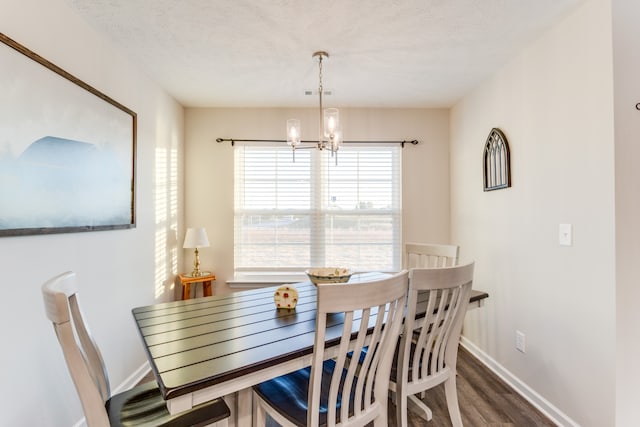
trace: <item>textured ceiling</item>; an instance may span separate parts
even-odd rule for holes
[[[267,107],[317,106],[317,95],[305,97],[304,90],[318,90],[318,61],[311,55],[318,50],[329,51],[330,57],[323,62],[323,84],[334,94],[325,98],[325,104],[340,107],[448,107],[496,71],[521,49],[564,16],[581,0],[208,0],[67,0],[93,28],[104,35],[184,106]]]

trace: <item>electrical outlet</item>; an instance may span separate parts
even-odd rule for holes
[[[521,352],[524,353],[526,352],[526,338],[524,333],[520,331],[516,331],[516,349]]]

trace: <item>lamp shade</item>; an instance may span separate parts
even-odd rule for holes
[[[209,242],[206,231],[203,227],[195,227],[193,228],[188,228],[185,237],[183,248],[192,248],[209,247]]]

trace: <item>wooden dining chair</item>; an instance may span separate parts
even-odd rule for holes
[[[432,244],[420,243],[405,243],[404,248],[403,265],[405,269],[414,268],[436,268],[457,265],[459,257],[459,246],[455,245]]]
[[[375,426],[387,425],[387,412],[388,390],[392,359],[401,328],[408,284],[408,273],[403,271],[384,279],[359,283],[317,284],[317,307],[314,349],[311,366],[254,386],[254,426],[265,426],[265,412],[283,426],[363,426],[373,422]],[[352,363],[351,354],[363,354],[362,363]],[[361,352],[367,346],[368,352]]]
[[[436,244],[428,243],[413,243],[409,242],[404,245],[403,264],[403,268],[408,270],[411,268],[436,268],[457,265],[459,257],[459,246],[455,245]],[[426,393],[421,393],[423,399]]]
[[[152,427],[204,426],[222,420],[224,425],[231,412],[222,399],[217,399],[197,406],[190,410],[174,415],[169,414],[166,404],[155,382],[143,384],[124,392],[111,396],[107,372],[99,349],[95,343],[85,322],[79,305],[75,272],[66,272],[47,281],[42,287],[42,292],[47,316],[52,323],[84,411],[86,422],[89,427],[128,426],[145,426]]]
[[[409,401],[419,409],[426,420],[430,420],[432,416],[431,410],[414,395],[444,383],[447,406],[453,427],[462,427],[462,422],[457,398],[456,379],[456,367],[459,341],[463,322],[467,310],[473,280],[474,262],[463,265],[439,268],[409,269],[409,286],[406,317],[397,356],[392,367],[392,379],[390,383],[390,390],[395,393],[397,426],[407,427],[407,414]],[[424,317],[416,318],[416,312],[426,310]]]

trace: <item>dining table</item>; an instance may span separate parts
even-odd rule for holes
[[[296,308],[275,308],[274,295],[278,285],[200,298],[162,303],[134,308],[132,312],[152,371],[170,412],[177,413],[209,400],[224,396],[233,413],[228,425],[244,426],[251,425],[252,401],[251,387],[259,383],[311,365],[315,332],[316,302],[316,286],[308,280],[288,285],[298,293]],[[343,318],[337,314],[327,321],[334,326],[327,333],[327,341],[338,341]],[[377,280],[390,274],[379,272],[352,274],[350,282]],[[471,290],[469,308],[480,307],[489,295],[484,291]],[[426,310],[426,301],[421,312]]]

